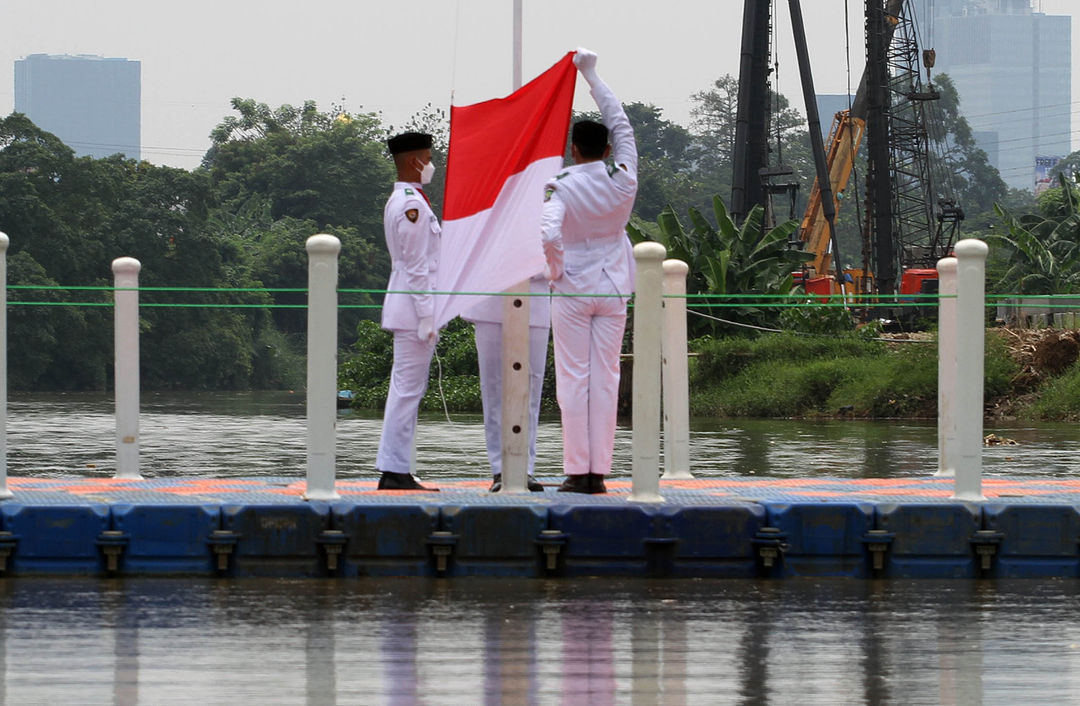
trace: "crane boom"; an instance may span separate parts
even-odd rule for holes
[[[865,119],[851,116],[851,111],[846,110],[836,113],[830,130],[826,155],[830,183],[834,197],[834,206],[838,211],[854,165],[854,160],[862,141],[865,128]],[[822,199],[822,190],[815,178],[801,227],[802,238],[807,251],[813,253],[814,259],[807,265],[817,277],[829,274],[831,266],[830,236],[827,226]]]
[[[865,134],[868,105],[868,74],[865,69],[850,109],[836,113],[828,136],[826,152],[826,163],[833,200],[833,213],[839,209],[853,169],[855,159]],[[826,277],[832,268],[831,240],[819,180],[815,179],[809,195],[808,203],[801,225],[801,236],[806,251],[813,254],[814,258],[808,265],[813,277]],[[900,17],[906,0],[888,0],[885,9],[886,17]],[[885,39],[886,50],[891,41],[894,23],[890,23]],[[867,0],[867,2],[880,2],[880,0]]]

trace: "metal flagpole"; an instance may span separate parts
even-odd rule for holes
[[[516,91],[521,88],[523,72],[522,67],[522,4],[523,0],[514,0],[513,11],[513,59],[512,90]]]

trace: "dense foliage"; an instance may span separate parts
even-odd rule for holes
[[[296,110],[286,105],[274,111],[252,101],[234,100],[239,117],[227,117],[212,135],[213,143],[200,168],[192,172],[114,157],[107,159],[76,158],[70,149],[17,113],[0,122],[0,224],[10,238],[9,283],[58,289],[12,291],[12,301],[105,303],[111,293],[56,288],[112,285],[109,261],[118,256],[133,256],[141,262],[141,287],[254,289],[307,287],[306,238],[321,231],[341,239],[340,287],[373,290],[384,286],[389,262],[382,243],[381,208],[393,174],[383,146],[384,129],[373,116],[319,113],[311,102]],[[188,305],[141,309],[142,380],[145,388],[241,388],[296,387],[303,383],[302,345],[306,324],[303,309],[258,307],[271,304],[304,304],[304,292],[145,292],[140,296],[145,303]],[[111,310],[105,307],[14,305],[10,319],[10,371],[12,388],[104,389],[112,376]],[[379,298],[361,292],[350,296],[341,318],[343,341],[352,341],[357,321],[374,317]]]
[[[1080,293],[1080,194],[1074,182],[1059,174],[1059,188],[1046,191],[1039,200],[1039,212],[1016,216],[1004,206],[996,205],[995,209],[1003,227],[986,236],[986,240],[996,248],[991,263],[991,287],[1003,292],[1046,295]]]
[[[427,105],[403,126],[388,126],[374,114],[350,114],[335,106],[322,112],[313,102],[275,108],[241,97],[211,134],[212,143],[199,168],[189,171],[121,158],[76,158],[70,148],[17,113],[0,120],[0,229],[9,234],[8,283],[36,288],[11,290],[8,365],[12,389],[108,389],[112,378],[111,259],[133,256],[141,261],[140,285],[174,290],[140,292],[141,302],[170,306],[141,308],[143,386],[147,388],[296,388],[302,386],[305,321],[303,291],[307,283],[306,238],[321,231],[341,238],[341,301],[342,380],[366,406],[382,405],[390,363],[389,336],[376,325],[380,295],[369,292],[385,286],[389,262],[382,239],[382,207],[394,171],[383,144],[388,133],[417,128],[436,134],[435,162],[444,167],[449,126],[445,112]],[[791,274],[805,260],[796,243],[797,219],[773,222],[758,208],[740,225],[728,216],[737,81],[726,75],[692,97],[690,126],[669,122],[655,105],[627,103],[641,155],[639,196],[630,230],[635,239],[656,239],[691,265],[690,293],[713,295],[791,293]],[[968,214],[994,246],[991,265],[998,291],[1076,292],[1078,199],[1072,177],[1038,203],[1008,192],[973,141],[950,83],[938,76],[946,100],[938,128],[951,148],[949,173]],[[440,345],[441,389],[449,409],[478,409],[478,383],[470,326],[459,321],[444,332]],[[783,96],[773,95],[775,160],[791,166],[806,195],[813,172],[805,124]],[[746,306],[722,309],[722,319],[832,335],[852,328],[849,314],[835,309],[822,314]],[[817,386],[842,387],[847,375],[821,361]],[[712,336],[732,334],[732,329],[697,316],[691,331]],[[427,408],[440,409],[438,365],[434,367]],[[427,191],[439,213],[444,169]],[[857,225],[857,208],[841,212],[841,224]],[[550,379],[544,394],[548,410],[555,406]]]

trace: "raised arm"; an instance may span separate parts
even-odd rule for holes
[[[633,130],[621,104],[607,85],[596,73],[597,54],[588,50],[579,48],[575,53],[574,62],[591,89],[591,94],[600,110],[604,125],[608,128],[612,149],[612,156],[615,164],[632,176],[635,182],[637,178],[638,158]]]

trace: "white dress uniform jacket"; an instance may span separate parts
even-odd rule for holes
[[[554,331],[557,395],[561,410],[564,444],[564,470],[567,475],[610,473],[616,423],[620,352],[626,317],[626,301],[633,290],[634,270],[632,247],[625,230],[636,197],[638,158],[632,128],[618,100],[603,81],[595,79],[591,91],[608,128],[615,167],[609,170],[602,160],[571,166],[546,184],[542,231],[545,249],[553,274],[562,269],[562,276],[553,282],[556,293],[622,295],[605,297],[555,297],[552,306],[552,326]]]
[[[416,428],[419,405],[426,391],[430,364],[435,346],[434,340],[421,340],[417,334],[420,318],[433,316],[433,298],[430,293],[435,287],[441,227],[418,183],[396,182],[384,210],[384,229],[386,242],[392,261],[392,269],[382,310],[382,327],[394,333],[393,364],[375,469],[385,472],[409,473]]]
[[[435,286],[438,260],[440,225],[418,183],[396,182],[384,209],[384,229],[386,244],[392,260],[392,269],[382,310],[382,328],[393,331],[408,330],[416,332],[420,318],[433,316],[433,297],[429,294],[407,294],[394,292],[431,292]],[[411,221],[410,214],[414,212],[416,219]]]

